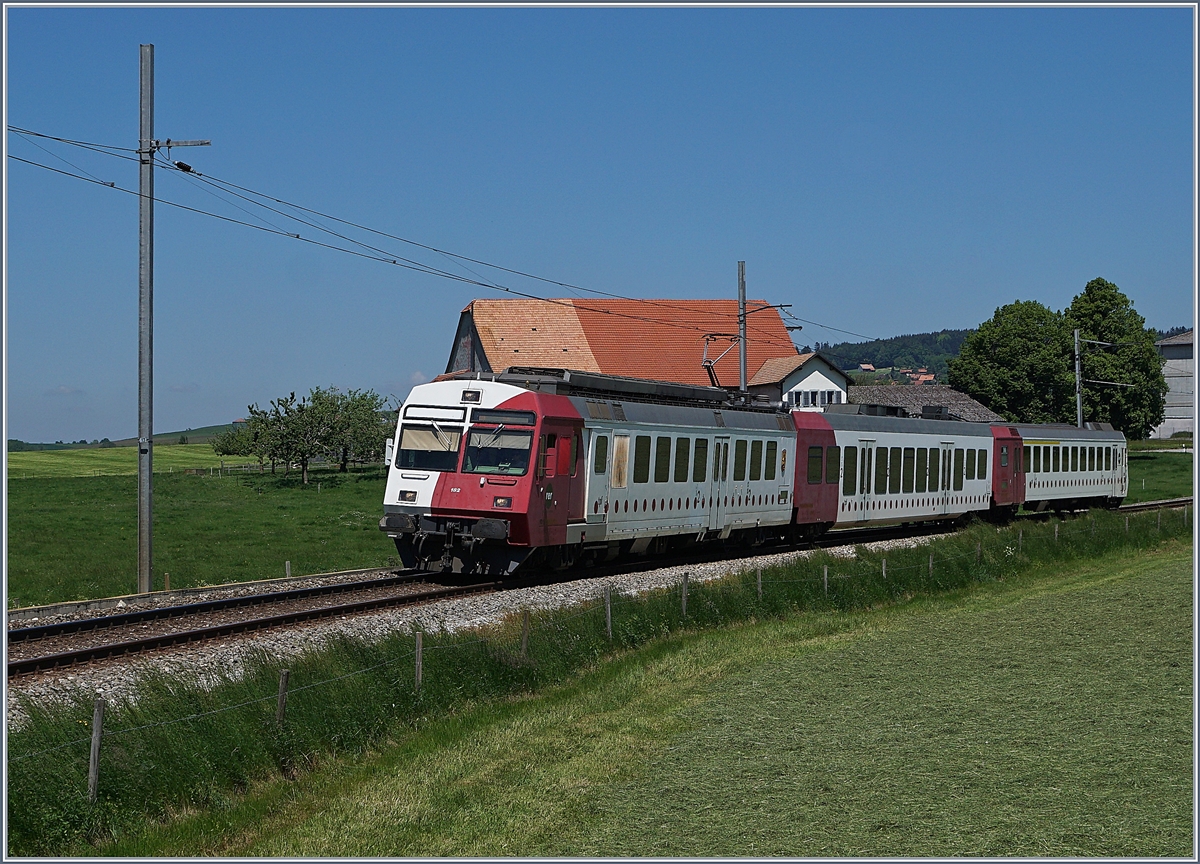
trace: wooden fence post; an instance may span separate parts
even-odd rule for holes
[[[1018,540],[1018,554],[1021,554],[1023,545],[1023,528],[1019,529]]]
[[[290,560],[285,561],[285,578],[291,578],[291,567]]]
[[[929,563],[928,567],[929,575],[930,579],[932,579],[934,572],[934,557],[933,553],[930,553],[929,558]]]
[[[1055,521],[1054,528],[1054,539],[1056,543],[1058,542],[1059,530],[1059,524]]]
[[[530,628],[530,614],[529,610],[524,610],[522,618],[522,629],[520,654],[522,658],[527,657],[528,647],[528,643]]]
[[[95,804],[98,794],[99,760],[105,702],[103,698],[97,697],[94,702],[93,724],[90,754],[88,782],[88,794],[89,802]]]
[[[1090,532],[1093,537],[1095,534],[1095,522],[1094,517],[1089,516],[1090,528]]]
[[[1162,509],[1160,508],[1157,515],[1157,530],[1161,532],[1161,521]]]
[[[286,711],[287,696],[290,673],[289,669],[282,669],[280,673],[277,701],[276,724],[281,727],[284,723]]]
[[[417,631],[415,635],[416,642],[415,653],[415,689],[419,692],[422,681],[422,663],[423,635],[421,631]]]
[[[687,601],[689,577],[689,573],[685,572],[683,575],[682,584],[681,603],[682,617],[686,618],[687,614]]]
[[[606,585],[604,598],[605,606],[606,634],[610,642],[612,641],[612,625],[611,602],[611,590],[610,586]]]
[[[823,565],[823,579],[824,593],[828,596],[828,565]]]
[[[757,574],[756,578],[757,588],[757,594],[759,602],[763,601],[762,600],[762,571],[761,567],[757,569]]]
[[[170,592],[170,583],[169,572],[164,572],[164,591]]]
[[[976,565],[979,565],[981,561],[981,541],[978,541],[975,552],[975,561]]]
[[[886,558],[882,558],[882,577],[885,581],[887,577]]]
[[[1129,518],[1128,514],[1125,518],[1125,533],[1128,534],[1129,532]]]

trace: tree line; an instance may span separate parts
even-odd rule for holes
[[[1080,329],[1081,345],[1083,420],[1108,423],[1131,439],[1143,439],[1164,420],[1167,385],[1162,371],[1164,361],[1153,345],[1158,337],[1116,285],[1099,277],[1090,281],[1065,310],[1057,312],[1035,301],[1016,301],[1000,308],[962,343],[960,357],[949,362],[949,384],[1012,422],[1045,423],[1076,423],[1073,329]]]
[[[211,443],[216,454],[254,457],[263,471],[268,463],[273,474],[280,463],[286,476],[293,465],[300,467],[304,484],[309,482],[308,470],[311,462],[320,459],[339,465],[339,471],[346,472],[349,464],[382,461],[386,442],[395,428],[396,412],[388,409],[385,400],[372,390],[350,390],[344,393],[334,387],[311,389],[308,395],[297,398],[294,391],[287,396],[271,400],[268,408],[260,408],[257,403],[249,406],[246,422],[216,436]]]

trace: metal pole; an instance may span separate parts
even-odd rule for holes
[[[1074,335],[1075,388],[1077,415],[1077,428],[1083,428],[1083,422],[1081,380],[1080,330],[1075,328]]]
[[[138,566],[137,593],[152,592],[152,367],[153,345],[153,161],[155,150],[153,123],[154,46],[150,44],[140,45],[139,199],[139,292],[138,315],[139,348],[138,395]]]
[[[747,329],[746,314],[745,261],[738,261],[738,314],[739,336],[739,390],[744,398],[747,393],[747,358],[746,333]]]

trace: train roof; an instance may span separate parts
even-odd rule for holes
[[[1061,440],[1113,441],[1125,441],[1125,436],[1119,431],[1112,429],[1111,425],[1106,423],[1087,423],[1083,429],[1067,424],[1008,424],[1015,428],[1025,441],[1036,440],[1054,441]]]

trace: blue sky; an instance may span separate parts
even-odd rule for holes
[[[156,137],[213,139],[213,147],[172,152],[202,173],[423,243],[574,284],[635,297],[734,297],[737,260],[746,260],[749,294],[788,304],[803,318],[873,337],[976,325],[1004,303],[1030,298],[1061,309],[1096,275],[1118,283],[1153,327],[1191,322],[1193,290],[1192,12],[1188,9],[93,9],[7,9],[7,122],[48,134],[127,147],[137,146],[138,43],[156,44]],[[498,293],[315,247],[158,204],[156,213],[155,428],[160,432],[227,421],[278,395],[328,384],[397,395],[444,369],[459,312],[473,297]],[[37,441],[128,437],[136,432],[137,209],[134,197],[7,160],[7,435]],[[103,179],[136,189],[136,165],[43,140],[46,149]],[[158,196],[249,221],[245,214],[174,173],[158,172]],[[544,296],[569,296],[566,291],[473,267],[490,279]],[[443,257],[375,237],[371,243],[468,275]],[[8,153],[73,170],[10,132]],[[800,344],[854,338],[806,324]]]

